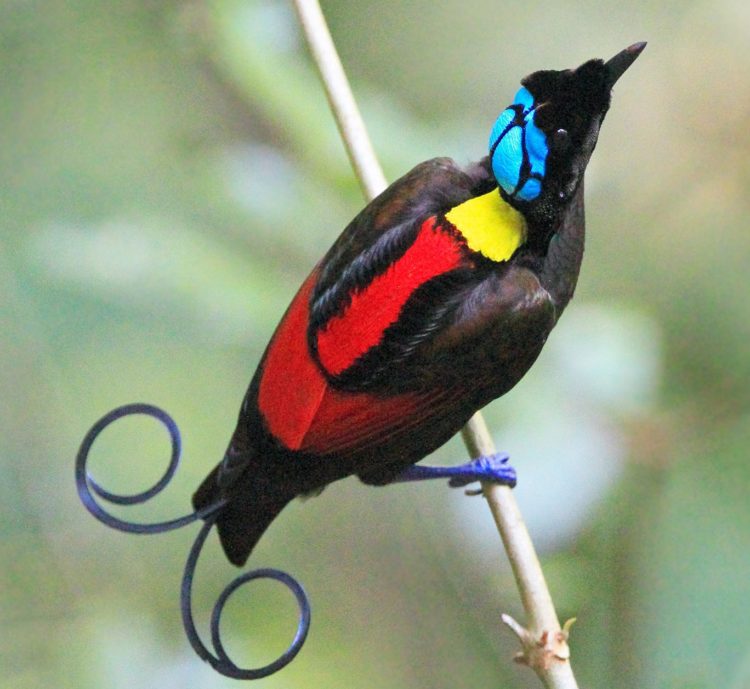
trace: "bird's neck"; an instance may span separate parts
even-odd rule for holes
[[[540,274],[541,285],[552,295],[559,315],[572,298],[577,282],[584,251],[585,235],[584,195],[583,182],[581,182],[572,200],[561,216],[557,229],[551,236]]]
[[[445,217],[458,231],[463,237],[469,249],[478,253],[495,262],[507,261],[526,240],[527,226],[523,216],[502,198],[497,189],[469,199],[447,212]]]
[[[507,262],[522,245],[527,244],[532,254],[540,259],[541,268],[537,268],[541,283],[553,298],[559,315],[572,298],[576,285],[584,250],[585,228],[583,183],[581,182],[572,200],[554,222],[545,217],[541,222],[532,220],[527,223],[523,215],[503,199],[497,189],[485,194],[471,198],[448,211],[445,217],[463,237],[470,249],[495,262]]]

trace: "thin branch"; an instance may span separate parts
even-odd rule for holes
[[[502,615],[503,622],[515,632],[524,650],[515,658],[520,662],[527,664],[535,670],[546,687],[550,689],[577,689],[577,684],[569,661],[570,653],[567,643],[568,633],[573,620],[569,621],[561,628],[541,566],[513,492],[509,487],[492,483],[482,482],[482,489],[498,529],[511,565],[527,619],[527,628],[523,627],[507,614]],[[478,411],[462,430],[462,437],[471,456],[487,455],[497,452],[482,414]]]
[[[509,558],[527,618],[527,629],[505,614],[502,619],[518,636],[523,648],[517,659],[533,668],[547,689],[578,689],[570,664],[567,639],[570,621],[561,629],[540,564],[513,493],[508,487],[490,483],[482,483],[482,490],[494,518]],[[318,0],[294,0],[295,7],[325,88],[328,99],[354,169],[367,199],[371,200],[385,188],[386,182],[321,10]],[[470,456],[489,455],[496,451],[482,414],[478,411],[461,431]]]
[[[317,0],[293,0],[302,27],[307,39],[309,47],[318,69],[337,125],[356,175],[361,185],[366,198],[370,201],[386,188],[387,183],[371,142],[320,6]]]

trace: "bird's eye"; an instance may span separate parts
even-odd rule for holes
[[[555,154],[564,154],[569,148],[571,143],[568,130],[562,128],[558,129],[551,135],[550,148]]]

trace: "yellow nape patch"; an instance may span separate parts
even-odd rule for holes
[[[493,261],[500,262],[508,260],[526,239],[526,224],[522,215],[510,205],[504,201],[497,189],[491,192],[471,199],[451,209],[445,217],[464,237],[469,248],[483,255]]]

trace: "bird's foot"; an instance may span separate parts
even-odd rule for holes
[[[426,480],[438,478],[448,478],[450,487],[462,487],[477,481],[485,481],[507,485],[512,488],[516,485],[516,473],[513,467],[508,464],[509,456],[503,453],[488,455],[483,455],[465,464],[453,467],[425,466],[416,464],[409,467],[396,477],[395,482]]]
[[[454,468],[461,471],[450,478],[449,483],[450,487],[462,487],[477,481],[485,481],[507,485],[512,488],[516,486],[517,478],[515,469],[508,464],[509,455],[502,453],[496,453],[491,455],[483,455],[464,465]]]

